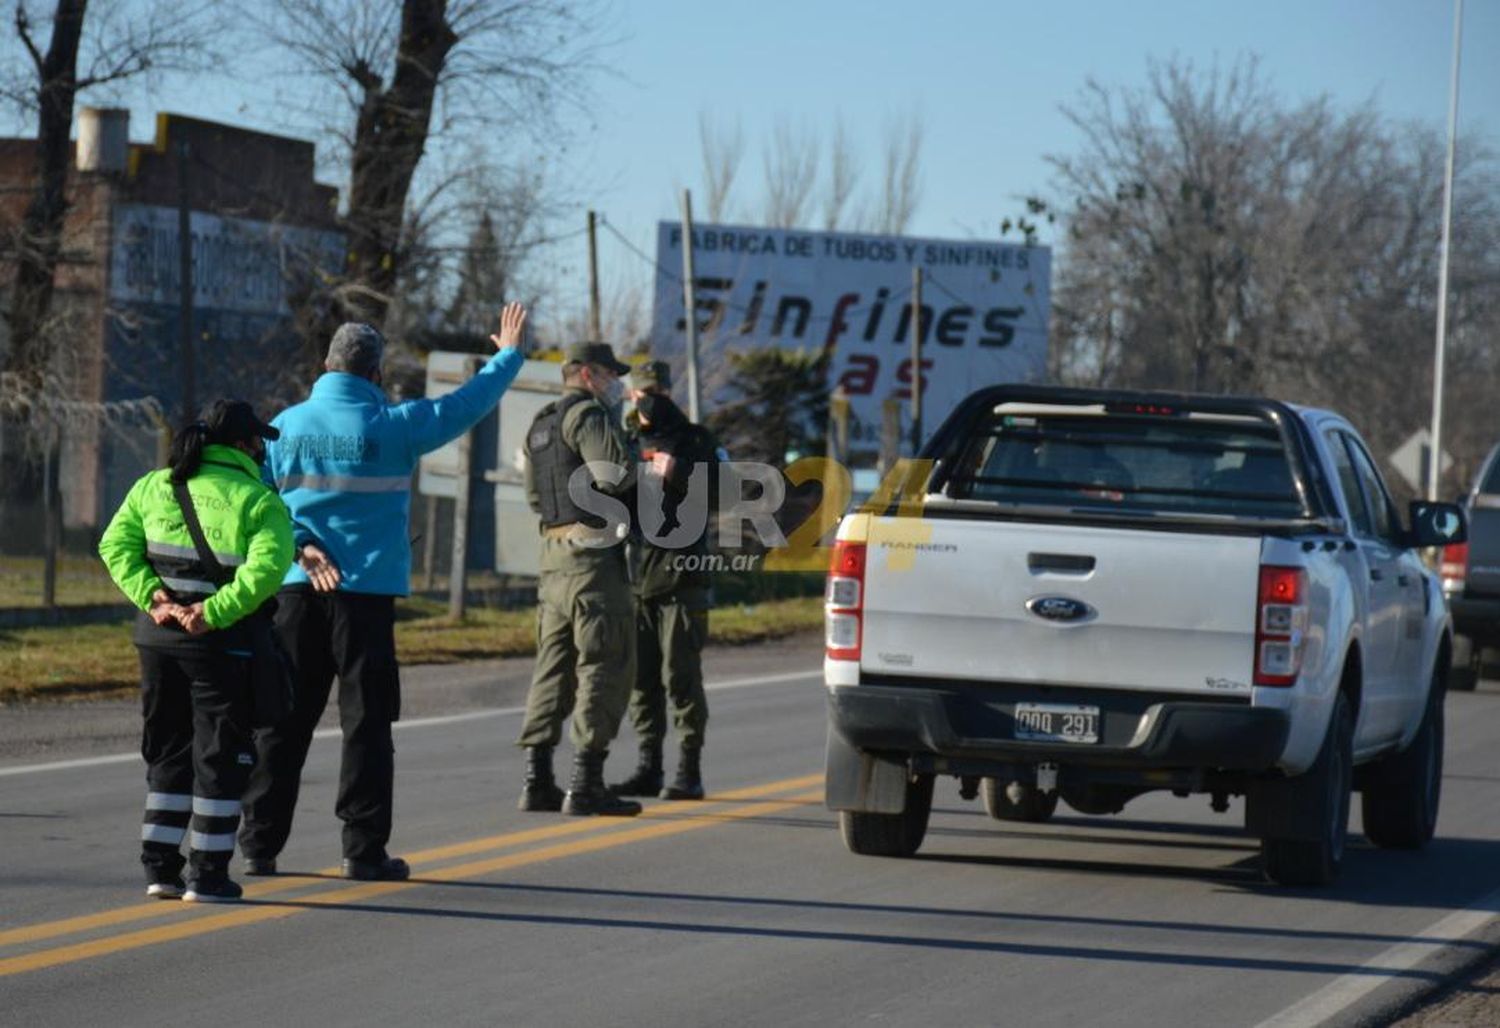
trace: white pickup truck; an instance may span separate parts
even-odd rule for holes
[[[971,395],[944,423],[915,463],[902,502],[847,515],[839,524],[827,586],[825,679],[830,707],[826,798],[849,849],[859,854],[910,856],[925,837],[935,776],[951,775],[997,819],[1044,821],[1060,800],[1084,814],[1111,814],[1148,790],[1208,794],[1218,812],[1243,795],[1247,831],[1261,839],[1263,871],[1274,882],[1304,886],[1331,882],[1342,858],[1352,791],[1362,792],[1364,834],[1379,847],[1417,848],[1431,838],[1440,802],[1444,690],[1453,636],[1439,578],[1419,560],[1418,548],[1462,542],[1466,524],[1457,505],[1414,502],[1405,527],[1366,447],[1350,424],[1336,414],[1266,400],[998,385]]]

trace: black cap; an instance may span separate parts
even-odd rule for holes
[[[618,361],[610,344],[600,342],[577,342],[569,345],[564,352],[565,360],[570,363],[581,363],[598,365],[612,371],[617,375],[625,375],[631,371],[630,365]]]
[[[647,390],[657,388],[670,392],[672,386],[671,367],[667,362],[659,360],[651,360],[636,366],[631,373],[632,385],[639,390]]]
[[[207,426],[211,441],[226,444],[247,441],[256,437],[277,441],[280,436],[279,430],[262,421],[248,402],[235,399],[220,399],[204,411],[202,421]]]

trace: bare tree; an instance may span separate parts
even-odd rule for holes
[[[496,314],[508,299],[528,297],[529,288],[522,280],[535,253],[552,242],[541,233],[555,213],[540,166],[504,168],[484,163],[484,154],[475,148],[459,161],[455,172],[437,177],[435,185],[409,204],[401,247],[400,268],[386,322],[394,354],[401,358],[412,382],[420,389],[422,351],[437,349],[490,353]]]
[[[140,5],[126,13],[112,3],[96,3],[90,14],[88,0],[58,0],[49,17],[38,14],[31,3],[19,0],[14,15],[15,41],[30,60],[28,72],[20,62],[11,65],[14,71],[0,79],[0,91],[6,99],[37,116],[37,157],[34,191],[16,234],[16,269],[8,316],[10,344],[4,364],[14,383],[39,383],[53,349],[43,330],[47,324],[68,201],[67,190],[72,161],[71,132],[75,100],[84,91],[157,72],[202,66],[210,56],[205,49],[207,4]],[[40,36],[45,26],[48,35],[45,51]]]
[[[765,222],[772,227],[790,228],[803,226],[817,179],[818,163],[818,147],[816,137],[806,129],[795,126],[785,117],[777,119],[763,159],[765,195]]]
[[[919,204],[921,191],[920,161],[924,132],[920,118],[914,112],[904,116],[891,118],[886,125],[883,147],[881,191],[871,229],[884,234],[902,234],[907,230]]]
[[[1378,452],[1386,452],[1427,419],[1442,152],[1435,134],[1391,127],[1366,107],[1342,114],[1324,99],[1289,107],[1278,101],[1249,59],[1204,74],[1181,62],[1152,66],[1146,89],[1108,89],[1091,81],[1080,104],[1064,111],[1084,136],[1079,153],[1053,158],[1067,231],[1054,304],[1054,370],[1072,380],[1135,386],[1263,393],[1337,407],[1360,423]],[[1495,326],[1500,297],[1500,212],[1492,160],[1473,146],[1461,151],[1453,250],[1454,338],[1467,340],[1454,357],[1470,374],[1500,386],[1500,355],[1480,325]]]
[[[829,169],[823,196],[823,228],[831,232],[843,226],[845,218],[851,216],[850,205],[859,181],[856,155],[843,118],[837,117],[829,144]]]
[[[620,354],[647,353],[650,348],[650,315],[648,290],[638,279],[617,273],[606,273],[601,289],[601,331],[604,339],[610,342]],[[536,327],[535,337],[542,346],[561,347],[571,342],[591,338],[592,333],[587,300],[563,304],[561,315],[546,316]],[[551,290],[555,299],[566,292],[560,288]],[[557,309],[557,303],[548,303],[548,308]],[[576,297],[577,289],[565,291]]]
[[[332,308],[336,314],[383,323],[401,275],[406,207],[420,163],[436,137],[464,132],[549,133],[561,105],[580,100],[588,72],[593,71],[594,5],[587,0],[562,3],[543,0],[404,0],[398,5],[372,0],[275,0],[276,15],[266,27],[274,41],[296,56],[306,69],[337,86],[353,119],[352,131],[342,133],[348,151],[349,185],[345,225],[351,239],[347,281]]]
[[[920,201],[923,128],[915,115],[891,119],[886,126],[880,194],[875,200],[861,199],[860,152],[842,117],[836,117],[827,140],[828,162],[820,179],[822,140],[819,134],[785,116],[777,117],[762,148],[762,194],[760,199],[761,223],[780,228],[804,227],[815,220],[827,231],[859,229],[897,234],[906,231]],[[707,221],[719,221],[728,215],[728,197],[744,153],[743,135],[737,121],[732,128],[717,127],[705,111],[698,120]]]
[[[705,109],[699,113],[699,136],[705,188],[705,215],[710,222],[720,222],[727,216],[729,196],[744,155],[744,139],[740,123],[736,120],[731,127],[715,126]]]

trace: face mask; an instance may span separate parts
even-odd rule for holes
[[[623,403],[625,396],[625,387],[622,381],[617,378],[608,383],[599,395],[600,400],[611,408],[619,408]]]

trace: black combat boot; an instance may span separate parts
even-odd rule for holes
[[[561,809],[563,813],[572,815],[635,816],[643,810],[639,803],[617,797],[606,788],[603,777],[603,767],[608,751],[599,750],[591,751],[585,750],[577,752],[573,779]]]
[[[626,796],[657,796],[664,786],[663,747],[660,740],[649,742],[643,742],[640,749],[637,768],[631,777],[619,783],[610,786],[610,790],[617,795]]]
[[[527,747],[527,765],[522,792],[518,805],[520,810],[531,812],[555,812],[561,810],[564,799],[563,790],[556,784],[552,760],[553,748],[549,746]]]
[[[701,778],[701,748],[691,748],[684,746],[681,750],[677,772],[672,784],[661,791],[660,798],[667,800],[703,800],[705,793]]]

